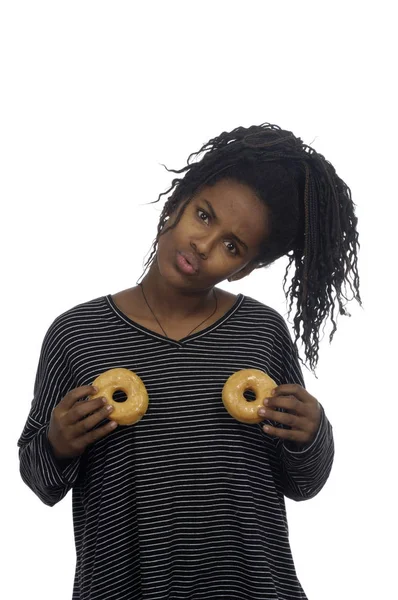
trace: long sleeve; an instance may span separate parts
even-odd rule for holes
[[[292,453],[276,438],[266,435],[260,424],[252,426],[238,422],[229,415],[222,402],[222,387],[233,372],[247,368],[264,369],[280,385],[289,381],[301,383],[299,369],[295,374],[290,351],[290,342],[275,310],[247,296],[239,296],[234,306],[216,323],[179,341],[161,336],[127,318],[108,295],[76,306],[63,315],[46,338],[40,360],[31,412],[20,443],[22,477],[40,498],[50,506],[60,500],[71,486],[76,561],[73,595],[74,600],[103,600],[107,598],[157,598],[169,592],[172,598],[195,596],[196,600],[285,598],[303,600],[306,596],[298,578],[291,550],[283,493],[300,499],[313,492],[322,480],[322,433],[306,452]],[[64,467],[56,463],[48,450],[46,432],[54,406],[72,389],[93,382],[100,373],[119,366],[129,369],[142,378],[150,399],[148,411],[134,426],[119,427],[83,453],[81,460]]]
[[[320,403],[321,409],[321,421],[315,438],[312,443],[305,446],[299,446],[292,442],[278,438],[276,443],[278,455],[282,466],[282,476],[285,496],[296,501],[302,501],[315,497],[324,486],[330,474],[334,458],[334,448],[333,429],[325,413],[324,407]],[[296,383],[305,388],[304,380],[296,350],[285,322],[284,332],[283,357],[283,384]],[[286,426],[278,424],[282,429]]]
[[[31,408],[23,431],[18,441],[21,477],[28,486],[46,505],[52,506],[61,500],[67,493],[77,478],[80,464],[80,457],[62,462],[55,458],[48,440],[48,431],[52,410],[68,391],[74,387],[72,377],[67,365],[62,349],[62,329],[58,318],[51,326],[47,332],[43,342],[34,387],[34,396],[31,404]]]

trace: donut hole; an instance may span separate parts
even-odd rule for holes
[[[113,395],[112,398],[115,402],[124,402],[127,400],[127,396],[125,392],[122,390],[116,390]]]
[[[247,389],[243,394],[243,395],[247,401],[254,401],[256,400],[256,396],[255,392],[251,389]]]

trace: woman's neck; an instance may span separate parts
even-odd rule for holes
[[[151,308],[159,319],[174,319],[172,320],[195,318],[200,315],[209,311],[214,305],[215,300],[213,288],[205,290],[195,291],[187,289],[186,290],[172,286],[166,282],[159,272],[157,266],[152,265],[149,271],[140,284],[143,288],[146,299]]]

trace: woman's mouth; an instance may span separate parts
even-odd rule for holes
[[[198,262],[196,258],[190,253],[184,253],[177,251],[177,265],[184,274],[191,275],[198,273]]]

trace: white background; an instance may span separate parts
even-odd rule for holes
[[[169,188],[176,174],[168,173],[159,163],[178,169],[210,138],[237,127],[270,122],[289,130],[326,157],[350,187],[355,201],[361,245],[359,264],[363,310],[353,301],[347,307],[352,317],[339,317],[337,334],[329,346],[327,329],[321,344],[317,379],[304,369],[307,390],[321,401],[334,430],[336,453],[332,474],[317,498],[299,503],[286,499],[292,549],[298,576],[310,600],[391,598],[396,592],[396,441],[396,297],[397,163],[396,26],[393,17],[393,2],[229,2],[17,1],[1,2],[0,24],[1,78],[1,274],[2,496],[2,590],[7,589],[7,599],[70,600],[75,563],[70,494],[52,509],[44,505],[20,479],[16,444],[28,415],[41,345],[48,327],[57,316],[77,304],[133,286],[143,271],[143,261],[151,246],[165,196],[158,204],[145,206]],[[287,258],[242,281],[220,287],[251,296],[288,315],[282,284]]]

